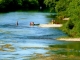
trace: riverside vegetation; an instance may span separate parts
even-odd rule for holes
[[[58,19],[61,23],[62,21],[62,19],[65,18],[70,18],[69,21],[68,21],[65,23],[63,23],[63,27],[60,28],[65,32],[71,37],[80,37],[80,0],[49,0],[51,1],[45,0],[47,7],[48,5],[51,9],[52,12],[54,9],[57,13],[57,17],[56,15],[57,21]],[[54,7],[53,8],[53,6],[54,6]]]
[[[62,22],[62,19],[65,18],[70,18],[70,20],[65,23],[64,24],[62,28],[61,29],[65,32],[71,37],[80,37],[80,0],[64,0],[66,1],[62,0],[0,0],[0,12],[4,11],[8,11],[23,10],[40,10],[41,8],[42,12],[44,10],[50,10],[50,12],[54,12],[54,10],[57,14],[56,19],[60,22]]]
[[[53,13],[54,9],[57,14],[56,18],[59,23],[63,23],[64,24],[62,28],[60,28],[72,37],[80,37],[80,32],[79,28],[80,30],[79,26],[80,22],[79,19],[80,13],[79,15],[80,7],[79,8],[80,1],[78,0],[0,0],[0,12],[6,11],[21,10],[19,9],[26,10],[35,10],[39,9],[40,6],[45,7],[41,10],[47,9],[45,8],[49,8],[51,13],[52,11]],[[55,54],[57,55],[47,52],[45,53],[48,54],[47,56],[46,56],[42,54],[36,54],[34,55],[33,53],[33,58],[32,56],[30,60],[59,60],[57,59],[62,60],[80,60],[80,54],[79,50],[80,52],[79,45],[80,43],[77,44],[75,41],[74,43],[68,46],[64,45],[62,45],[50,46],[49,48],[45,48],[43,49],[49,50],[53,52],[53,51],[57,52],[55,51],[61,51],[57,53],[59,54]],[[9,44],[5,42],[6,44],[3,45],[3,43],[0,47],[0,52],[1,50],[3,54],[4,51],[4,53],[6,52],[10,53],[11,51],[12,53],[16,51],[17,49],[13,44]],[[23,50],[27,49],[29,49],[24,46],[23,47],[18,44],[20,42],[16,43],[18,42],[14,40],[13,43],[15,43],[19,45],[18,47]],[[65,22],[66,21],[61,20],[64,18],[66,17],[70,18],[70,20]],[[27,56],[26,56],[21,57],[25,59],[23,60],[26,60]],[[17,59],[14,57],[15,56],[11,57],[9,58],[12,58]],[[16,54],[17,58],[18,56],[18,54],[20,53]],[[7,60],[6,58],[2,60]],[[63,49],[59,49],[59,47],[61,48]],[[35,7],[35,8],[32,7],[36,6]],[[76,48],[73,47],[77,46],[76,47]],[[51,56],[48,56],[49,54]],[[23,33],[25,36],[24,32]],[[20,56],[19,57],[20,59]]]
[[[35,10],[36,11],[40,9],[42,10],[46,8],[44,2],[43,4],[44,0],[0,0],[0,12],[14,11],[19,10],[23,10],[27,11],[32,10],[32,11]]]

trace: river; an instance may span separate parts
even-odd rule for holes
[[[66,36],[67,35],[60,30],[56,28],[43,28],[36,26],[30,26],[30,22],[33,22],[37,24],[44,24],[49,23],[50,20],[52,20],[52,18],[46,16],[50,16],[48,15],[53,14],[54,16],[54,13],[42,12],[9,12],[7,13],[0,13],[0,60],[32,60],[30,59],[34,60],[38,59],[36,58],[35,57],[39,55],[50,56],[55,54],[59,55],[59,54],[67,56],[71,55],[71,56],[73,55],[74,57],[79,56],[80,56],[80,43],[78,42],[73,42],[59,41],[55,39],[62,36]],[[16,26],[16,22],[18,21],[18,26]],[[33,57],[34,59],[32,59]],[[39,56],[38,58],[39,59]]]

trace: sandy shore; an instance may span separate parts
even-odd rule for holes
[[[39,27],[61,27],[63,25],[61,24],[40,24]]]
[[[56,40],[67,41],[80,41],[80,38],[59,38]]]

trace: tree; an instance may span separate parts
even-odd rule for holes
[[[64,12],[65,11],[66,12],[65,14],[66,14],[66,16],[68,16],[70,18],[70,21],[68,21],[66,25],[63,26],[63,30],[68,33],[69,35],[74,37],[76,36],[76,37],[79,36],[80,37],[80,31],[79,31],[79,28],[80,28],[80,0],[73,0],[71,1],[71,0],[67,0],[68,4],[67,8],[64,9],[63,10],[60,9],[61,7],[58,7],[59,5],[57,5],[57,10],[59,14],[60,12]],[[62,4],[62,7],[64,6],[64,7],[66,7],[66,5]],[[63,14],[65,16],[65,15]],[[67,26],[69,26],[67,27]],[[67,31],[67,30],[69,30]],[[59,1],[60,2],[60,1]],[[71,21],[71,22],[70,22]],[[65,30],[64,29],[65,29]]]
[[[45,6],[50,8],[50,12],[51,12],[55,10],[56,2],[60,0],[44,0],[44,3],[47,5]]]
[[[39,8],[39,4],[38,0],[0,0],[0,11],[4,11],[2,10],[6,11],[9,10],[7,11],[12,10],[19,10],[17,9],[26,10],[31,10],[29,9],[34,10],[35,10]],[[43,1],[44,0],[42,0],[42,1]]]

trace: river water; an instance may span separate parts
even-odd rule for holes
[[[71,42],[59,41],[55,39],[61,36],[66,36],[66,34],[65,34],[60,30],[56,28],[43,28],[36,26],[32,26],[28,25],[31,23],[29,22],[33,22],[37,24],[44,24],[49,23],[50,20],[52,20],[52,18],[46,16],[50,16],[48,15],[53,14],[54,16],[54,13],[50,13],[38,12],[10,12],[6,13],[0,13],[0,60],[29,60],[33,57],[37,55],[35,54],[41,54],[47,56],[52,55],[50,54],[55,54],[70,55],[80,56],[80,43],[78,42]],[[17,20],[19,25],[17,27],[16,24]],[[33,60],[35,60],[34,58]],[[50,48],[52,49],[49,49]]]

